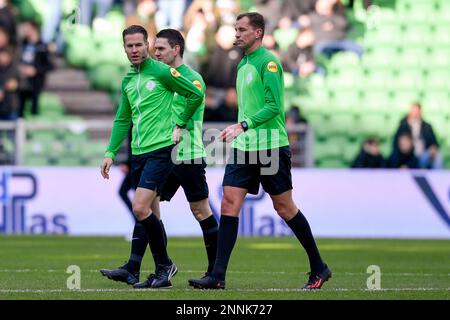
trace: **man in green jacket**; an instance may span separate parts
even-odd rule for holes
[[[292,197],[291,156],[285,123],[284,106],[284,85],[282,68],[279,59],[262,46],[265,24],[263,16],[257,13],[245,13],[238,16],[235,26],[236,45],[246,53],[238,66],[237,86],[236,86],[239,110],[238,117],[239,123],[229,126],[222,131],[220,137],[227,142],[233,141],[232,154],[227,163],[223,183],[223,191],[217,256],[213,270],[206,278],[189,280],[189,284],[195,288],[204,289],[225,289],[225,276],[231,254],[237,238],[240,210],[247,193],[258,194],[260,183],[269,195],[278,214],[290,227],[308,254],[311,272],[305,289],[319,289],[331,276],[331,272],[321,258],[309,225],[306,219],[294,202]]]
[[[133,180],[137,186],[133,202],[133,212],[139,222],[135,227],[133,238],[139,234],[147,236],[148,242],[157,265],[154,279],[152,283],[152,288],[171,288],[171,279],[178,270],[168,256],[165,244],[164,233],[157,215],[152,212],[158,208],[151,207],[158,193],[174,166],[171,155],[174,144],[178,143],[181,131],[186,125],[203,101],[203,93],[190,81],[179,73],[176,69],[154,60],[148,57],[148,35],[145,29],[140,26],[133,25],[123,31],[123,38],[125,51],[129,60],[133,66],[122,81],[122,99],[115,118],[110,140],[101,167],[101,174],[105,179],[109,179],[109,171],[115,157],[126,136],[132,121],[132,156],[131,165]],[[186,100],[186,106],[179,115],[175,127],[172,123],[172,105],[174,93],[184,96]],[[128,283],[133,284],[138,281],[135,266],[130,261],[120,269],[129,279]]]
[[[152,204],[154,214],[159,215],[159,200],[170,201],[181,185],[189,203],[191,211],[201,227],[208,260],[208,265],[206,273],[211,272],[216,257],[218,226],[217,221],[213,214],[209,204],[208,197],[209,192],[205,172],[206,163],[204,159],[206,155],[202,138],[202,127],[205,102],[204,100],[187,124],[186,128],[180,138],[176,153],[177,163],[159,192],[159,195]],[[154,55],[156,59],[176,69],[180,74],[188,79],[205,95],[206,87],[200,74],[196,72],[183,63],[184,39],[180,32],[174,29],[163,29],[156,35],[155,50]],[[129,263],[133,265],[135,270],[140,271],[140,262],[145,253],[148,242],[145,237],[133,236],[130,258]],[[175,94],[172,106],[172,122],[174,126],[179,121],[178,115],[182,113],[186,105],[186,99],[179,94]],[[108,275],[116,274],[116,281],[127,282],[128,278],[126,273],[119,269],[117,270],[103,270]],[[145,281],[134,284],[134,288],[140,289],[151,288],[155,274],[151,274]],[[162,227],[164,227],[160,218]]]

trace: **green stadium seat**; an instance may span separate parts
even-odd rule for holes
[[[57,165],[62,166],[69,166],[67,167],[74,166],[78,166],[82,165],[82,162],[80,158],[73,156],[70,157],[64,156],[58,158]]]
[[[409,24],[405,27],[404,31],[401,35],[400,39],[400,44],[407,48],[411,45],[419,45],[428,44],[434,41],[434,31],[428,23],[423,23],[419,24]]]
[[[314,151],[315,159],[332,158],[342,158],[344,151],[345,147],[348,142],[347,138],[344,136],[335,135],[327,137],[324,141],[316,142],[314,147],[315,147]]]
[[[367,136],[370,135],[375,135],[379,137],[384,137],[391,132],[386,132],[386,115],[379,113],[369,113],[362,115],[359,119],[358,124],[355,130],[357,130],[359,134]]]
[[[425,81],[426,86],[427,90],[444,90],[448,92],[450,92],[450,70],[448,69],[436,68],[437,69],[432,69],[428,70],[428,74]]]
[[[349,164],[342,158],[324,158],[316,160],[316,164],[317,166],[323,168],[330,168],[339,169],[348,168],[349,166]]]
[[[424,89],[424,75],[422,70],[419,69],[407,68],[397,70],[397,75],[395,83],[397,88],[401,90],[413,90],[420,91]]]
[[[426,117],[424,117],[426,121],[430,123],[431,124],[436,135],[441,139],[449,139],[450,137],[450,122],[448,118],[438,114],[433,114],[435,115],[429,115]]]
[[[427,21],[430,19],[432,19],[435,13],[439,11],[435,1],[422,0],[412,1],[397,0],[396,6],[398,11],[401,15],[405,16],[413,23],[423,21]]]
[[[52,164],[53,163],[52,160],[44,156],[36,156],[28,157],[26,156],[24,160],[24,164],[27,166],[47,166]]]
[[[278,45],[280,50],[282,51],[286,51],[291,44],[295,42],[298,35],[298,29],[294,28],[290,28],[288,29],[276,29],[273,33],[275,40]]]
[[[344,148],[343,158],[350,166],[352,163],[359,153],[361,148],[361,144],[357,141],[353,141],[346,144],[346,145]]]
[[[397,48],[391,45],[389,46],[382,46],[374,48],[367,52],[363,56],[363,63],[366,69],[371,70],[378,67],[391,67],[395,65],[398,60],[399,53]]]
[[[331,60],[329,64],[329,72],[343,71],[354,68],[359,68],[360,64],[360,60],[359,58],[355,53],[351,52],[338,52],[332,56]]]
[[[310,114],[305,116],[307,117],[307,118],[312,127],[312,129],[317,140],[322,140],[326,138],[330,135],[330,133],[329,118],[322,114]]]
[[[396,83],[396,79],[394,70],[390,67],[385,66],[381,68],[381,66],[377,68],[373,68],[366,70],[366,75],[363,80],[363,87],[367,89],[369,88],[374,90],[378,90],[382,89],[387,90],[391,89]]]
[[[374,113],[385,114],[389,113],[392,108],[392,100],[391,96],[389,92],[385,90],[375,90],[371,89],[363,92],[360,108],[359,107],[358,112],[363,116],[368,113]]]
[[[430,53],[427,47],[421,46],[406,46],[402,51],[399,57],[399,63],[402,68],[417,68],[418,66],[425,67],[429,66],[432,61],[430,61]]]
[[[97,88],[114,92],[117,92],[121,90],[121,80],[123,76],[121,70],[117,65],[111,64],[100,64],[90,70],[89,75],[93,88]]]
[[[353,114],[349,113],[341,113],[337,112],[331,117],[327,127],[328,135],[353,135],[353,129],[357,127],[357,119]]]
[[[446,68],[450,68],[450,46],[446,46],[438,45],[432,49],[428,58],[428,64],[434,67],[439,68],[441,67]]]
[[[403,91],[397,90],[394,95],[393,97],[392,106],[392,111],[395,115],[396,114],[406,115],[409,110],[411,103],[415,102],[416,101],[421,101],[421,97],[418,91],[413,90],[409,91]]]
[[[358,90],[346,89],[348,90],[337,90],[333,91],[329,101],[330,107],[328,110],[330,114],[341,113],[347,113],[352,114],[359,108],[360,102],[360,95]]]
[[[363,43],[365,47],[375,48],[381,45],[391,45],[394,43],[398,43],[401,37],[402,31],[401,27],[398,22],[388,23],[375,23],[376,19],[372,25],[367,25]],[[368,21],[373,21],[369,19]]]
[[[430,114],[433,115],[447,116],[450,115],[450,92],[443,90],[430,90],[425,92],[422,103],[422,112],[426,115]]]
[[[333,88],[338,89],[351,89],[355,90],[360,89],[363,81],[364,75],[362,69],[358,68],[345,68],[340,67],[342,68],[334,73],[329,75],[328,78],[329,83]]]

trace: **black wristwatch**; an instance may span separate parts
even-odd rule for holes
[[[186,128],[186,124],[182,125],[176,124],[176,127],[181,129],[185,129]]]
[[[242,127],[244,132],[246,132],[248,129],[248,123],[244,120],[245,121],[241,121],[240,123]]]

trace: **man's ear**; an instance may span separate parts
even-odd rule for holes
[[[181,54],[180,53],[181,48],[180,45],[175,45],[174,48],[177,55]]]
[[[256,34],[256,39],[261,39],[262,41],[263,35],[263,30],[261,29],[257,29],[255,30]]]

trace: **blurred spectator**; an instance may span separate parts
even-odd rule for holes
[[[207,93],[205,116],[205,121],[236,121],[237,117],[237,106],[235,88],[237,73],[237,67],[242,57],[242,52],[233,45],[235,40],[234,33],[235,35],[234,27],[227,25],[222,25],[217,32],[215,38],[217,44],[213,50],[204,73],[207,86]]]
[[[281,15],[285,17],[289,17],[294,23],[295,27],[302,27],[300,23],[300,16],[307,15],[311,13],[315,10],[315,5],[317,0],[284,0],[281,11]]]
[[[8,0],[0,0],[0,27],[4,29],[8,35],[9,37],[9,41],[11,45],[16,46],[17,44],[17,27],[16,20]]]
[[[21,76],[20,87],[20,101],[19,116],[23,117],[25,105],[29,98],[31,101],[31,112],[34,116],[38,114],[38,102],[39,96],[44,87],[46,74],[52,67],[47,46],[41,41],[39,29],[38,25],[33,21],[27,21],[23,25],[24,40],[22,46],[22,53],[20,59],[19,71]]]
[[[394,148],[393,151],[388,160],[388,168],[415,169],[419,168],[419,162],[418,158],[414,155],[414,147],[412,135],[408,132],[401,132],[396,138],[397,148]]]
[[[273,54],[280,59],[281,59],[280,51],[279,48],[278,43],[277,43],[273,34],[267,34],[265,33],[263,40],[263,46]]]
[[[0,120],[14,120],[17,118],[18,100],[18,94],[19,76],[17,68],[13,61],[13,52],[12,48],[4,48],[0,50]]]
[[[300,109],[301,108],[296,105],[292,105],[291,107],[286,114],[286,125],[290,125],[301,124],[301,123],[305,124],[308,122],[306,118],[305,119],[301,113]]]
[[[156,15],[156,23],[158,30],[160,30],[168,27],[176,29],[181,29],[183,22],[183,15],[185,11],[186,4],[186,0],[158,0],[158,9]]]
[[[363,143],[361,149],[359,153],[353,162],[351,166],[353,168],[386,168],[386,161],[382,155],[380,151],[380,144],[378,139],[374,137],[368,137]]]
[[[288,132],[288,138],[291,150],[292,156],[293,154],[292,161],[292,166],[303,166],[299,156],[303,151],[304,147],[302,143],[302,139],[301,138],[302,134],[295,130],[292,130],[288,127],[293,126],[300,124],[307,124],[307,120],[303,117],[298,106],[292,105],[290,109],[286,113],[286,124]]]
[[[265,19],[265,33],[264,40],[268,35],[272,35],[274,31],[277,27],[279,21],[281,17],[281,5],[280,1],[276,0],[254,0],[255,6],[253,10],[263,15]]]
[[[280,51],[285,52],[292,43],[294,43],[297,36],[299,32],[298,28],[294,27],[292,21],[289,17],[284,16],[279,20],[278,24],[278,28],[273,32],[273,36],[277,44],[280,49]]]
[[[194,23],[194,20],[196,20],[196,16],[198,12],[202,12],[205,21],[208,27],[213,30],[216,30],[218,26],[214,12],[214,4],[213,0],[194,0],[191,4],[186,11],[184,18],[184,29],[187,31],[191,29]]]
[[[148,34],[149,49],[150,53],[153,53],[153,48],[157,30],[155,19],[157,8],[156,0],[137,0],[135,10],[132,14],[131,11],[126,18],[126,26],[137,25],[141,25],[147,30]]]
[[[62,17],[62,0],[47,0],[47,11],[48,15],[45,23],[42,29],[42,41],[47,44],[49,44],[49,49],[52,51],[57,51],[62,52],[63,40],[60,32],[58,32],[59,25]]]
[[[228,25],[224,25],[220,27],[215,36],[216,41],[216,45],[210,56],[207,67],[205,70],[204,75],[207,86],[212,87],[226,89],[235,86],[237,74],[237,67],[242,57],[242,52],[233,45],[235,38],[235,34],[234,27]]]
[[[324,54],[329,58],[335,53],[341,51],[350,51],[355,53],[360,57],[363,55],[363,48],[351,40],[346,39],[347,28],[348,24],[345,12],[345,7],[337,0],[317,0],[315,8],[315,12],[300,17],[300,25],[305,28],[310,26],[313,31],[316,39],[316,43],[314,47],[314,54]]]
[[[222,25],[228,24],[230,25],[234,25],[236,17],[236,13],[237,7],[235,0],[216,0],[216,1],[215,5],[218,18],[217,19],[219,24]]]
[[[8,32],[4,27],[0,26],[0,49],[4,49],[12,45],[10,41],[9,33]]]
[[[442,157],[439,151],[439,145],[432,127],[429,123],[422,119],[421,104],[416,102],[411,105],[410,111],[406,117],[402,119],[395,135],[394,142],[395,143],[400,135],[404,133],[410,134],[413,140],[415,154],[419,160],[420,167],[427,169],[439,169],[443,168],[443,162]],[[394,149],[398,148],[400,147],[394,144]]]
[[[359,0],[363,2],[363,6],[366,10],[373,4],[373,0]],[[348,8],[353,9],[355,0],[348,0]]]
[[[123,0],[123,12],[125,16],[126,19],[130,17],[131,16],[135,15],[137,9],[138,1],[139,0]]]
[[[238,114],[237,103],[237,97],[235,88],[229,88],[225,90],[221,89],[217,89],[212,87],[207,87],[205,104],[204,121],[217,122],[236,122]]]
[[[80,3],[80,16],[81,24],[91,26],[92,22],[92,14],[95,5],[95,10],[96,14],[95,18],[101,18],[105,17],[110,10],[113,4],[113,0],[81,0]]]
[[[297,37],[296,42],[290,45],[287,51],[282,54],[282,61],[284,69],[290,72],[294,75],[304,78],[315,72],[316,68],[315,60],[314,59],[313,48],[315,41],[314,35],[311,29],[302,29]]]
[[[186,43],[186,48],[185,52],[187,56],[190,66],[196,70],[200,70],[202,68],[203,64],[207,62],[209,52],[215,44],[214,37],[214,31],[216,27],[216,22],[213,11],[213,3],[209,0],[205,0],[201,1],[194,1],[188,10],[185,17],[185,26],[187,31],[185,39]],[[196,62],[195,65],[191,62]]]

